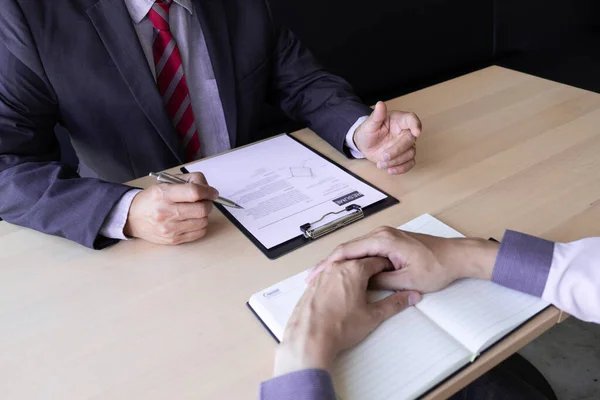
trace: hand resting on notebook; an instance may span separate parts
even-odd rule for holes
[[[399,292],[371,304],[367,299],[367,286],[371,277],[391,267],[389,261],[383,258],[361,258],[363,259],[330,263],[327,269],[315,279],[309,285],[289,320],[281,344],[276,351],[274,376],[305,369],[320,369],[330,371],[336,356],[342,351],[352,347],[359,343],[386,319],[415,304],[420,300],[420,293],[412,291]]]
[[[600,258],[600,238],[590,238],[568,243],[556,243],[509,230],[505,232],[501,245],[482,239],[466,239],[431,216],[424,215],[402,226],[405,232],[387,228],[380,228],[371,233],[340,246],[323,262],[314,269],[307,279],[312,301],[299,303],[294,313],[304,324],[304,330],[288,326],[289,331],[319,338],[318,343],[332,346],[337,349],[320,348],[329,357],[339,351],[339,338],[329,340],[321,336],[336,334],[330,328],[335,312],[321,317],[321,325],[303,316],[316,313],[315,302],[331,301],[331,291],[321,289],[320,283],[323,276],[335,277],[329,273],[348,261],[376,257],[388,258],[391,267],[371,277],[369,285],[390,289],[412,289],[421,292],[437,291],[461,278],[478,278],[492,281],[495,285],[479,280],[470,279],[458,282],[447,289],[425,297],[416,307],[388,321],[392,322],[412,311],[426,313],[430,322],[434,320],[475,355],[511,329],[500,327],[491,339],[481,338],[478,332],[487,331],[493,319],[498,318],[505,322],[513,312],[532,315],[549,302],[578,318],[588,321],[600,322],[600,269],[596,267]],[[324,369],[329,360],[319,363],[297,363],[293,368],[276,370],[276,375],[290,371],[296,371],[270,380],[261,384],[261,399],[300,397],[304,399],[336,399],[332,376]],[[360,387],[356,387],[357,375],[343,369],[349,365],[369,365],[366,353],[352,353],[382,330],[377,330],[356,348],[340,355],[343,364],[337,363],[333,375],[343,393],[362,393],[363,380]],[[298,360],[315,358],[306,347],[296,347],[297,353],[286,350]],[[465,288],[474,291],[477,301],[469,305],[461,306]],[[542,298],[538,304],[533,297],[507,291],[500,286]],[[340,285],[339,275],[328,287]],[[352,302],[340,302],[339,298],[333,303],[347,306]],[[403,387],[394,386],[394,393],[404,391]],[[433,236],[409,233],[423,231]],[[455,307],[458,313],[448,310],[448,305]],[[494,313],[487,315],[487,307],[494,309]],[[295,343],[302,343],[302,339],[295,337]],[[415,381],[409,380],[404,384],[411,385]],[[400,339],[404,332],[397,331]],[[372,345],[368,351],[376,351]],[[370,368],[365,373],[374,373]],[[353,324],[348,330],[356,329]],[[356,325],[361,320],[353,320]]]
[[[457,279],[468,278],[491,279],[494,263],[499,247],[497,243],[481,239],[461,238],[448,239],[422,234],[403,231],[389,227],[380,227],[373,232],[337,247],[328,258],[317,266],[311,274],[309,280],[312,279],[332,263],[365,257],[385,257],[395,266],[393,270],[380,273],[371,279],[371,287],[375,289],[392,290],[410,289],[425,293],[439,291]]]
[[[490,280],[500,285],[542,298],[577,318],[587,321],[600,323],[600,310],[597,306],[600,302],[600,270],[597,266],[600,255],[600,238],[588,238],[568,243],[556,243],[509,230],[505,232],[502,245],[488,240],[472,238],[446,238],[402,231],[388,227],[381,227],[366,235],[337,247],[329,257],[312,271],[309,280],[315,277],[333,263],[365,257],[385,257],[394,265],[394,270],[382,272],[371,279],[371,287],[375,289],[398,290],[416,290],[422,293],[435,292],[462,278],[472,278]]]

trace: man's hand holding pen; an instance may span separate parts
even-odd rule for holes
[[[214,201],[219,197],[218,191],[207,183],[206,179],[202,173],[193,173],[185,175],[185,180],[189,183],[181,184],[172,184],[162,183],[149,187],[136,195],[130,207],[124,232],[129,237],[141,238],[148,241],[160,244],[176,245],[197,240],[205,235],[208,227],[208,217],[212,210]]]

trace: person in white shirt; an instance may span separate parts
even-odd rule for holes
[[[457,238],[449,239],[401,231],[388,227],[382,227],[369,234],[339,246],[330,256],[311,272],[309,287],[293,313],[275,357],[275,378],[261,384],[261,399],[287,398],[289,393],[302,400],[333,400],[335,396],[330,373],[333,362],[339,353],[361,341],[384,320],[419,301],[420,294],[437,291],[462,278],[486,279],[509,288],[541,297],[575,317],[585,321],[600,323],[600,237],[589,238],[569,243],[556,243],[513,231],[506,231],[500,244],[488,240],[471,238]],[[483,376],[452,399],[553,399],[554,393],[531,385],[527,375],[534,375],[538,372],[530,368],[519,376],[498,368]],[[366,287],[400,291],[377,304],[367,304]]]

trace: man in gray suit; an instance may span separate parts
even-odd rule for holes
[[[189,178],[195,184],[171,186],[160,185],[141,191],[118,183],[261,139],[256,134],[263,105],[270,102],[298,121],[303,121],[337,149],[353,157],[365,157],[391,174],[403,173],[414,167],[414,143],[420,132],[420,122],[413,113],[389,112],[381,102],[374,111],[362,104],[345,81],[323,70],[291,32],[273,21],[267,5],[263,0],[69,0],[54,2],[39,0],[6,0],[0,10],[0,217],[6,221],[70,239],[89,247],[101,248],[128,237],[137,237],[159,243],[174,244],[196,240],[205,234],[212,201],[218,194],[198,173]],[[60,150],[53,130],[57,124],[66,128],[81,160],[94,171],[100,179],[80,178],[74,170],[60,163]]]

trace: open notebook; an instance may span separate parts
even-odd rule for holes
[[[543,300],[482,280],[467,279],[456,282],[442,291],[424,296],[421,302],[386,321],[357,346],[341,355],[334,368],[333,375],[336,391],[341,400],[366,399],[413,399],[423,394],[472,361],[485,349],[496,342],[549,305]],[[305,288],[304,278],[309,274],[305,271],[253,295],[247,304],[277,339],[281,339],[288,319]],[[424,214],[399,228],[404,230],[446,237],[461,237],[461,234],[430,215]],[[379,290],[370,294],[373,300],[390,294]]]

